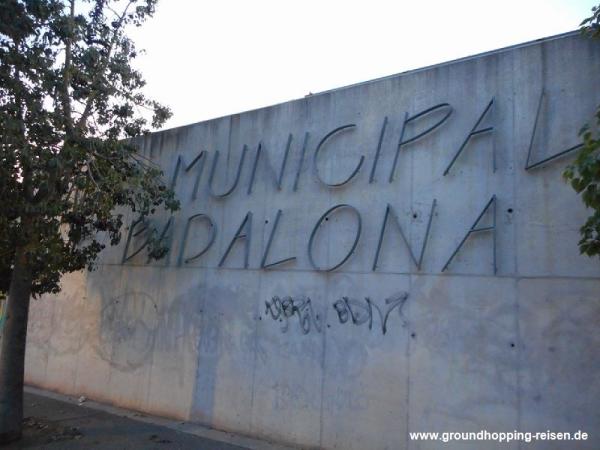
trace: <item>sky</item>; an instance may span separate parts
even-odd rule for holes
[[[160,0],[154,17],[141,27],[131,31],[130,35],[145,52],[135,63],[147,81],[146,92],[148,96],[170,106],[174,115],[162,128],[170,128],[258,108],[353,84],[577,29],[597,0],[526,0],[480,1],[460,0],[444,1],[422,0],[403,1],[313,0]]]

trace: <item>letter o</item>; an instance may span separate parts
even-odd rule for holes
[[[358,210],[352,206],[347,204],[338,204],[326,211],[317,222],[312,231],[309,239],[308,248],[308,254],[309,260],[313,268],[318,271],[332,271],[338,268],[346,262],[355,250],[361,235],[362,227],[362,219]],[[354,242],[350,250],[344,258],[338,263],[330,268],[324,269],[319,268],[314,261],[312,253],[313,242],[316,235],[316,233],[324,219],[330,214],[336,210],[342,208],[349,208],[355,213],[358,220],[358,228]]]

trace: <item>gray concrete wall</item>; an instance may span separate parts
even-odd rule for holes
[[[525,170],[541,92],[545,92],[539,112],[529,165],[577,144],[579,127],[591,117],[600,99],[600,46],[573,33],[312,96],[279,105],[153,134],[142,142],[144,154],[161,164],[170,180],[182,156],[175,187],[183,205],[164,234],[172,243],[168,259],[148,265],[144,251],[130,257],[143,243],[143,232],[104,254],[97,272],[65,276],[62,294],[34,302],[27,351],[27,379],[30,384],[132,408],[306,447],[354,449],[437,449],[440,442],[410,441],[408,431],[584,431],[592,435],[586,442],[569,443],[568,448],[600,449],[600,297],[600,264],[577,253],[578,230],[588,213],[560,176],[571,155]],[[401,146],[392,183],[389,179],[405,118],[445,102],[453,111],[444,123],[417,141]],[[440,121],[450,108],[445,106],[405,124],[404,141]],[[494,102],[477,129],[494,128],[471,138],[447,175],[443,173],[493,97]],[[244,145],[248,146],[237,187],[225,198],[210,194],[211,167],[219,151],[212,182],[213,193],[224,193],[233,185]],[[472,234],[444,271],[446,263],[490,200],[478,226],[487,230]],[[314,233],[312,265],[307,246],[316,223],[329,208],[341,204],[352,205],[329,214]],[[388,203],[407,241],[390,214],[375,271],[373,265]],[[282,210],[265,263],[294,257],[292,261],[261,269],[261,264],[275,224],[278,210]],[[259,142],[272,166],[259,159],[252,192],[248,193]],[[223,264],[219,264],[248,211],[252,214]],[[352,248],[361,218],[360,239],[348,260],[334,271],[317,270],[337,265]],[[332,130],[353,124],[322,144],[315,165],[313,157],[320,141]],[[290,133],[291,141],[280,190],[276,186]],[[553,441],[529,444],[533,449],[567,448]],[[350,182],[338,187],[329,187],[349,177],[363,155],[365,161]],[[485,448],[519,449],[519,443],[486,443]],[[443,448],[483,448],[481,443],[454,443]],[[161,231],[169,218],[163,214],[150,225]],[[201,257],[185,262],[209,244],[214,229],[214,242]],[[186,223],[196,213],[211,217],[192,219],[185,239]],[[194,197],[197,170],[204,163]],[[194,166],[188,166],[202,151],[206,152]]]

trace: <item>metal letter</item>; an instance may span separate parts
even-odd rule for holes
[[[395,221],[403,240],[409,251],[410,257],[419,271],[421,268],[425,250],[427,242],[429,237],[432,220],[437,201],[438,200],[434,199],[431,208],[425,235],[420,254],[419,259],[417,260],[407,239],[404,233],[397,216],[394,212],[390,204],[387,205],[379,237],[378,244],[372,268],[372,272],[376,270],[379,257],[384,237],[388,217],[390,214]]]
[[[245,247],[244,268],[248,268],[248,264],[251,241],[252,221],[252,212],[249,211],[243,220],[240,226],[231,241],[228,247],[220,261],[217,267],[222,267],[223,264],[237,239],[244,238],[245,240]],[[242,235],[242,231],[247,228],[243,233]]]
[[[362,221],[361,216],[358,210],[352,206],[347,204],[338,204],[326,211],[317,222],[311,233],[308,245],[308,254],[310,263],[315,270],[322,271],[333,271],[345,263],[353,253],[358,243],[361,234],[362,226]],[[355,212],[358,220],[358,230],[352,247],[346,256],[337,264],[327,269],[321,269],[315,264],[312,253],[312,247],[314,238],[319,227],[323,220],[331,213],[336,210],[344,207],[349,208]]]
[[[205,214],[197,214],[190,216],[186,224],[184,232],[178,260],[178,265],[182,265],[182,262],[186,264],[198,258],[208,251],[213,244],[215,240],[217,231],[214,223],[212,219],[209,215]],[[194,218],[203,218],[208,220],[211,231],[209,241],[204,248],[193,256],[185,259],[183,259],[185,247],[187,240],[189,229],[191,222]]]
[[[410,118],[407,111],[405,115],[398,144],[389,178],[390,184],[393,180],[398,159],[400,151],[402,146],[413,142],[423,137],[433,131],[444,123],[449,118],[453,111],[453,109],[451,105],[447,103],[442,103],[422,111],[411,117]],[[436,123],[424,131],[407,140],[403,140],[405,132],[406,126],[408,123],[418,119],[436,110],[445,107],[449,108],[446,115]]]
[[[149,224],[144,218],[140,218],[135,220],[130,227],[122,259],[122,264],[133,258],[145,248],[146,248],[150,240],[151,235],[157,230],[152,224],[152,229],[149,229]],[[143,244],[130,255],[127,254],[132,237],[136,237],[145,231],[149,231],[146,239]],[[158,241],[164,240],[167,233],[170,229],[173,221],[173,215],[168,220],[163,228]],[[135,227],[140,223],[144,224],[142,228],[136,232],[134,232]],[[151,257],[148,255],[147,263],[151,262]],[[170,247],[169,252],[170,254]]]
[[[278,209],[276,217],[266,246],[261,263],[261,268],[265,269],[270,267],[288,262],[296,259],[296,257],[291,257],[277,261],[272,263],[266,264],[267,257],[272,244],[273,239],[275,234],[280,217],[282,213],[281,209]]]
[[[293,189],[293,191],[296,192],[298,187],[299,177],[303,166],[303,162],[305,157],[306,150],[309,137],[310,136],[308,132],[306,132],[305,135],[304,139],[300,158],[297,171],[296,174]]]
[[[213,188],[213,182],[217,164],[219,157],[219,151],[215,151],[215,156],[213,162],[209,179],[209,191],[212,196],[220,198],[226,197],[232,193],[236,187],[239,181],[245,157],[247,150],[247,145],[244,145],[243,148],[235,179],[230,189],[223,193],[219,194],[214,193]]]
[[[129,255],[128,254],[129,247],[132,237],[136,237],[143,232],[147,230],[148,226],[146,222],[142,216],[131,223],[128,234],[121,263],[123,264],[132,258],[145,248],[148,242],[148,238],[133,254]],[[136,232],[134,232],[135,227],[140,223],[143,225],[142,229]]]
[[[371,171],[369,181],[370,185],[375,179],[375,173],[380,154],[382,144],[386,128],[387,126],[388,118],[387,115],[384,119],[380,134],[376,151]]]
[[[322,179],[318,170],[317,161],[319,152],[323,146],[325,142],[331,138],[334,135],[343,131],[355,128],[357,126],[354,124],[349,124],[337,128],[330,132],[321,140],[316,149],[313,156],[313,164],[316,175],[319,180],[320,181],[327,186],[332,187],[338,187],[343,185],[347,183],[353,179],[360,169],[365,159],[364,155],[361,155],[360,159],[358,164],[352,173],[343,181],[336,183],[328,183]]]
[[[453,259],[459,251],[465,242],[472,233],[486,231],[493,231],[493,257],[494,275],[497,271],[496,254],[496,195],[493,195],[475,221],[456,249],[452,254],[442,269],[442,273],[446,270]],[[491,205],[493,205],[492,214],[493,212],[493,225],[488,227],[476,228],[479,222]]]
[[[448,174],[450,169],[453,165],[471,138],[471,137],[495,130],[493,126],[477,130],[477,128],[483,120],[486,115],[491,108],[494,102],[494,98],[492,98],[481,115],[480,116],[468,135],[452,159],[450,163],[443,173],[444,177]],[[495,145],[492,149],[493,167],[493,172],[497,171],[496,170],[496,164]]]
[[[525,170],[533,169],[578,149],[584,145],[582,144],[577,144],[566,149],[556,154],[546,158],[534,163],[530,163],[531,154],[537,129],[540,113],[544,97],[545,99],[545,94],[544,90],[542,90],[538,104],[533,128],[526,161]]]
[[[182,155],[178,156],[173,174],[170,185],[170,187],[173,191],[176,185],[180,170],[180,167],[183,163],[185,172],[188,172],[199,160],[201,163],[198,167],[197,175],[195,180],[193,189],[192,194],[192,200],[195,200],[197,197],[197,192],[199,185],[200,180],[205,164],[207,151],[201,151],[200,154],[195,157],[189,165],[186,164],[184,159]]]
[[[166,224],[163,228],[159,238],[159,242],[164,240],[167,233],[170,229],[173,222],[173,216],[170,216]],[[171,247],[170,242],[167,250],[167,254],[169,258],[165,258],[165,260],[168,264],[168,260],[170,257],[171,249]],[[150,254],[147,259],[147,264],[150,263],[151,259]],[[169,238],[170,240],[172,237],[172,230]],[[152,231],[153,231],[157,230],[154,227]]]
[[[284,155],[283,161],[280,169],[279,174],[275,183],[276,189],[281,191],[284,172],[287,162],[293,135],[290,133],[288,137],[286,148]],[[247,192],[248,195],[250,195],[253,187],[254,181],[259,159],[263,151],[262,143],[259,143],[254,162],[251,176]],[[274,172],[267,153],[265,153],[266,162],[273,172]]]

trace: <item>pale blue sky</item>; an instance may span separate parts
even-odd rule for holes
[[[583,18],[588,17],[595,0],[516,0],[490,1],[455,0],[449,1],[319,0],[288,1],[284,0],[217,0],[209,1],[161,0],[158,5],[155,17],[132,34],[138,45],[147,52],[137,63],[148,81],[147,94],[173,108],[174,116],[164,127],[169,128],[270,105],[335,88],[576,29]]]

